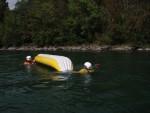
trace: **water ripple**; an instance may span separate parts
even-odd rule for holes
[[[0,112],[5,113],[70,113],[150,113],[150,88],[149,63],[150,65],[149,53],[130,53],[122,52],[124,53],[106,52],[95,53],[85,52],[72,52],[71,54],[66,52],[59,52],[59,54],[66,55],[70,57],[75,63],[75,69],[79,69],[82,67],[82,63],[86,60],[95,63],[100,62],[102,65],[98,69],[96,73],[84,75],[67,73],[69,74],[51,72],[53,71],[49,69],[38,66],[23,66],[22,64],[25,59],[25,56],[30,55],[34,56],[40,52],[26,51],[22,52],[14,51],[8,52],[0,51]],[[46,51],[50,54],[53,53],[58,54],[58,52],[52,52]]]

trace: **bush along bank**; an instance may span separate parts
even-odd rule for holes
[[[101,1],[95,0],[35,0],[22,0],[17,2],[15,9],[10,10],[5,0],[0,0],[0,15],[0,47],[5,48],[12,47],[10,48],[26,45],[33,43],[38,47],[48,47],[49,45],[58,47],[56,46],[77,45],[81,45],[98,43],[100,45],[118,45],[131,44],[135,50],[146,45],[150,45],[150,25],[149,20],[150,12],[149,14],[150,6],[150,0],[133,0],[129,2],[122,0],[116,0],[114,3],[114,0],[99,0]],[[114,48],[111,47],[107,49]]]

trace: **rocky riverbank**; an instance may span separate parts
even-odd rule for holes
[[[126,46],[112,46],[104,45],[106,46],[94,45],[83,45],[79,46],[65,46],[57,47],[53,46],[47,47],[39,47],[41,48],[34,46],[27,46],[15,47],[1,48],[0,50],[16,50],[27,51],[27,50],[34,51],[38,51],[42,50],[47,51],[58,51],[56,50],[65,51],[101,51],[105,50],[110,51],[131,51],[135,50],[140,51],[150,51],[150,47],[140,47],[134,46],[136,47]]]

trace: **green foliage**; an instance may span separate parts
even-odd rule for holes
[[[103,34],[99,40],[97,41],[101,44],[108,44],[106,45],[112,44],[112,38],[108,35],[110,34]]]
[[[0,49],[2,47],[2,43],[3,31],[3,27],[0,23]]]
[[[150,44],[149,39],[149,32],[148,32],[150,28],[148,27],[150,22],[148,19],[150,16],[149,10],[150,2],[148,1],[137,3],[139,2],[133,1],[132,2],[120,1],[114,2],[113,0],[109,1],[108,0],[104,0],[104,6],[101,7],[102,13],[103,18],[102,18],[104,29],[103,34],[101,38],[105,40],[106,40],[109,38],[111,39],[107,41],[111,43],[109,44],[124,44],[139,45]],[[102,38],[105,37],[107,38]],[[104,24],[105,22],[105,26]],[[145,7],[146,6],[148,7]]]
[[[106,44],[110,45],[111,44],[115,45],[120,44],[145,45],[145,44],[149,45],[150,43],[149,32],[150,28],[149,24],[150,12],[149,14],[150,6],[150,1],[138,1],[138,2],[134,0],[129,2],[125,0],[67,0],[69,1],[64,0],[58,1],[60,0],[24,0],[18,1],[14,10],[8,10],[7,5],[5,0],[3,0],[3,6],[1,4],[0,9],[0,47],[18,46],[30,44],[34,44],[40,47],[54,45],[52,46],[69,45],[77,45],[93,43]]]
[[[0,22],[1,24],[4,20],[5,14],[8,9],[8,2],[7,4],[6,0],[0,0]]]
[[[31,36],[33,40],[34,43],[39,46],[44,46],[45,44],[45,46],[52,43],[52,40],[55,33],[57,33],[57,31],[55,27],[56,27],[57,23],[58,23],[56,18],[55,17],[54,7],[52,5],[45,3],[44,3],[40,5],[37,4],[39,4],[37,1],[36,7],[32,8],[29,13],[29,17],[30,17],[28,21],[28,23],[29,27],[28,27],[30,30],[34,35]]]
[[[73,42],[78,44],[91,43],[95,41],[95,36],[94,36],[96,32],[100,32],[101,28],[101,19],[100,15],[98,15],[99,12],[97,4],[90,0],[77,0],[75,1],[70,1],[70,3],[68,5],[68,13],[69,11],[68,17],[65,21],[65,26],[68,31],[69,31],[68,35],[72,34],[72,40]]]
[[[37,46],[41,47],[50,45],[52,43],[53,39],[53,37],[51,37],[51,35],[52,33],[48,31],[47,32],[43,31],[39,31],[38,33],[37,31],[35,38],[34,37],[34,42]]]
[[[15,16],[13,12],[10,12],[9,16],[7,17],[5,17],[4,26],[5,24],[4,29],[4,35],[2,39],[2,44],[7,47],[12,46],[18,46],[22,45],[22,41],[20,37],[21,37],[19,26],[18,22],[19,18],[16,16]]]

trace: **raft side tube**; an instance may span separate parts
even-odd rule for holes
[[[73,65],[70,59],[64,56],[53,55],[45,54],[38,54],[35,58],[36,62],[46,65],[52,67],[58,71],[62,71],[63,72],[68,71],[72,71],[73,69]]]

